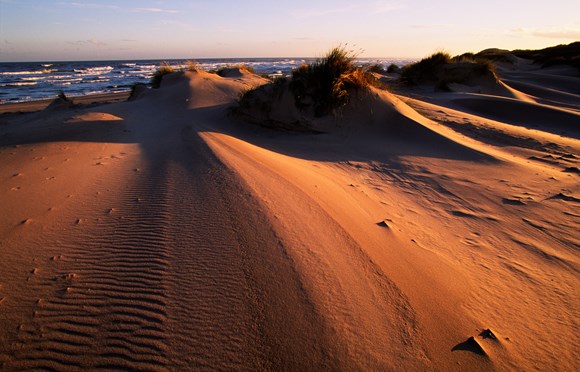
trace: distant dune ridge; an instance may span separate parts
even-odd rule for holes
[[[578,370],[578,287],[580,232],[580,81],[573,44],[543,51],[488,51],[456,58],[440,54],[426,63],[391,71],[353,66],[351,56],[338,48],[311,65],[301,67],[289,78],[272,81],[238,65],[213,74],[195,68],[163,74],[156,89],[138,86],[129,100],[103,104],[58,101],[42,111],[0,115],[0,331],[0,370],[45,369],[196,370],[200,369],[331,370]],[[3,112],[18,111],[17,106],[4,106]],[[120,100],[115,94],[99,100]]]

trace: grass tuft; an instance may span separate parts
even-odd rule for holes
[[[387,73],[397,73],[401,71],[401,68],[397,65],[393,63],[389,65],[387,69]]]
[[[185,70],[188,71],[195,72],[200,70],[200,68],[197,62],[192,60],[187,61],[187,62]]]
[[[454,57],[445,52],[438,52],[418,62],[402,67],[401,81],[407,85],[434,84],[438,89],[449,90],[448,85],[452,83],[464,83],[473,77],[486,76],[491,76],[495,77],[495,66],[491,60],[479,57],[471,53],[467,53]]]
[[[322,116],[337,108],[344,106],[348,103],[352,91],[368,88],[375,80],[373,76],[362,68],[355,66],[353,62],[357,54],[352,51],[348,51],[343,45],[330,50],[326,56],[308,65],[302,65],[293,71],[290,86],[294,94],[298,108],[313,104],[315,116]]]
[[[156,70],[151,79],[151,83],[152,87],[156,89],[160,87],[161,83],[162,80],[165,75],[175,72],[174,68],[173,68],[166,63],[164,63]]]
[[[238,69],[241,71],[243,71],[254,74],[258,74],[257,73],[253,67],[241,64],[236,64],[238,65],[232,65],[224,66],[214,71],[210,71],[220,76],[224,77],[227,72],[228,71],[232,69]]]
[[[66,95],[64,91],[62,90],[60,90],[59,95],[58,93],[57,98],[64,102],[71,103],[72,103],[72,100],[68,97]]]

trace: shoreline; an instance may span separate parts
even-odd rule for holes
[[[72,101],[74,105],[85,105],[107,103],[119,102],[127,100],[130,95],[130,91],[124,92],[101,93],[79,96],[67,97]],[[39,111],[48,107],[55,99],[43,99],[41,100],[36,100],[23,102],[7,103],[0,104],[0,114],[19,113],[25,113]]]

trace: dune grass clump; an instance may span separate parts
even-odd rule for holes
[[[57,96],[57,100],[58,99],[64,102],[71,103],[72,103],[72,100],[67,96],[63,90],[60,90]]]
[[[175,72],[174,68],[173,68],[166,63],[164,63],[156,70],[151,79],[151,84],[153,88],[159,88],[162,80],[165,75]]]
[[[241,71],[247,72],[248,73],[257,74],[257,73],[253,67],[241,64],[236,64],[238,65],[232,65],[224,66],[216,70],[210,72],[217,74],[219,76],[225,77],[225,76],[229,70],[230,71],[233,69],[238,69]]]
[[[197,62],[192,60],[188,60],[190,61],[187,61],[185,69],[187,71],[195,72],[200,70],[201,69]]]
[[[128,100],[131,101],[137,99],[143,92],[147,90],[147,88],[146,84],[138,82],[139,83],[136,83],[132,84],[129,97]]]
[[[386,73],[397,73],[401,71],[401,68],[397,65],[393,63],[387,67]]]
[[[436,82],[438,79],[438,75],[445,65],[451,63],[452,56],[445,52],[437,52],[428,57],[423,59],[420,61],[403,67],[402,72],[401,80],[408,85],[417,85],[424,82]]]
[[[260,125],[281,130],[302,131],[319,133],[316,128],[315,119],[331,114],[340,115],[340,109],[349,103],[356,94],[370,92],[370,86],[380,86],[380,84],[369,71],[367,67],[356,66],[354,63],[355,53],[341,46],[331,50],[325,57],[321,58],[310,64],[304,64],[293,70],[292,75],[277,77],[269,83],[244,92],[240,96],[237,107],[232,109],[232,113],[245,120]]]
[[[518,57],[522,58],[531,59],[536,63],[540,64],[543,68],[560,65],[568,65],[577,68],[580,74],[580,41],[576,41],[567,45],[560,45],[546,48],[539,50],[514,50],[512,53]]]
[[[304,108],[313,104],[315,116],[322,116],[339,107],[346,105],[349,101],[352,91],[366,89],[374,83],[374,77],[361,67],[355,66],[353,62],[356,55],[353,51],[347,51],[343,45],[334,48],[324,57],[308,65],[302,65],[293,71],[290,86],[294,94],[298,108]]]
[[[438,52],[418,62],[402,67],[401,81],[409,86],[424,84],[434,84],[437,89],[444,90],[449,90],[449,84],[456,83],[463,84],[473,78],[484,76],[490,76],[495,78],[495,67],[492,61],[488,59],[478,57],[472,53],[466,53],[460,56],[452,57],[449,53],[443,52]]]
[[[376,73],[381,74],[385,73],[385,70],[381,64],[373,64],[367,67],[367,71],[371,72],[372,73]]]

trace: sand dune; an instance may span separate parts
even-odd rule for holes
[[[422,101],[377,90],[353,100],[338,119],[323,118],[314,124],[320,133],[288,133],[255,126],[228,114],[229,108],[243,90],[267,83],[263,78],[238,69],[221,76],[198,71],[168,75],[158,90],[146,90],[130,102],[1,116],[0,133],[0,271],[4,274],[0,280],[0,366],[4,369],[221,369],[462,370],[517,369],[574,370],[578,368],[579,193],[578,171],[580,152],[574,94],[564,83],[550,98],[524,84],[512,87],[532,98],[528,100],[467,93],[435,94]]]

